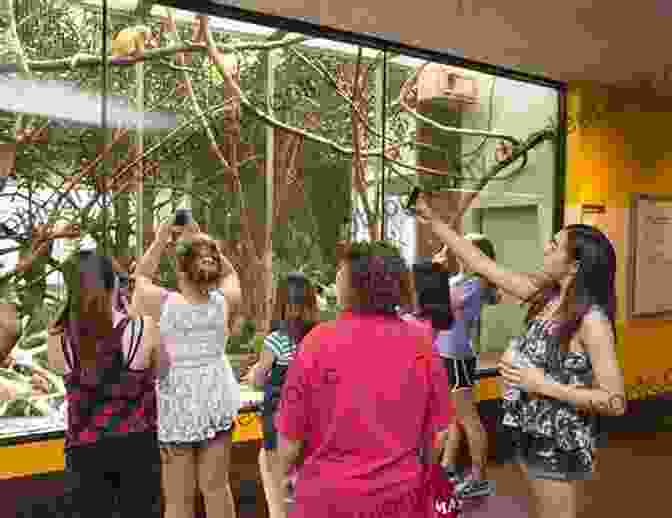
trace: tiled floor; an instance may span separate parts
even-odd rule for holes
[[[672,516],[672,505],[669,500],[672,495],[672,432],[646,433],[613,433],[609,435],[606,446],[598,452],[598,471],[595,480],[585,483],[581,489],[578,518],[663,518]],[[489,469],[489,477],[495,480],[497,493],[475,508],[465,509],[464,518],[534,518],[528,506],[527,484],[514,465],[492,465]],[[247,473],[232,474],[232,484],[237,485],[242,480],[258,476],[255,472],[256,466],[249,464],[243,470]],[[267,517],[262,492],[260,487],[257,496],[256,513],[250,513],[249,517],[262,518]],[[240,460],[254,456],[254,448],[247,444],[244,453],[242,447],[235,456]]]

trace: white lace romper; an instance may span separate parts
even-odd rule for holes
[[[166,347],[170,366],[159,379],[157,385],[158,407],[158,437],[160,442],[166,444],[195,443],[214,438],[217,433],[230,429],[241,405],[240,387],[225,352],[228,338],[227,325],[227,303],[220,291],[211,290],[207,304],[184,304],[175,300],[177,294],[171,292],[165,300],[159,325],[162,340]]]

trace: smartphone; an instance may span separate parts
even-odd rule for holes
[[[419,187],[414,187],[404,207],[404,212],[409,215],[412,216],[416,215],[415,206],[418,198],[422,191]]]
[[[177,209],[175,215],[175,220],[174,224],[177,226],[185,226],[191,222],[191,209]]]

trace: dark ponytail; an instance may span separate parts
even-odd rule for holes
[[[419,309],[416,315],[420,318],[431,320],[432,328],[436,331],[448,330],[453,326],[454,318],[450,302],[450,273],[444,270],[440,265],[429,260],[424,260],[417,263],[413,266],[414,281],[416,290]]]

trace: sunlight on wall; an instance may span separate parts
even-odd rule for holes
[[[578,222],[581,204],[605,204],[607,212],[601,226],[614,245],[618,257],[617,292],[619,297],[618,320],[618,355],[624,370],[626,384],[635,383],[638,376],[663,380],[665,369],[672,365],[672,351],[668,345],[672,340],[672,322],[660,318],[628,319],[626,315],[628,234],[628,225],[631,195],[635,193],[672,194],[672,177],[665,172],[672,164],[672,155],[664,137],[668,132],[670,114],[662,112],[629,111],[610,109],[598,120],[593,120],[588,128],[580,128],[570,134],[568,140],[568,173],[566,185],[566,223]],[[569,106],[572,111],[606,106],[607,91],[582,87],[571,91]]]

